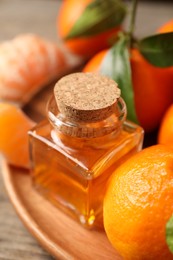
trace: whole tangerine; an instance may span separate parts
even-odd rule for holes
[[[144,259],[145,260],[153,259],[162,260],[166,260],[173,259],[173,256],[169,250],[166,243],[165,232],[166,224],[173,213],[173,150],[169,147],[162,145],[154,145],[143,150],[129,159],[114,172],[108,184],[104,200],[103,213],[105,230],[108,237],[114,248],[122,255],[123,259],[130,260]]]
[[[81,37],[77,37],[72,39],[65,39],[68,34],[77,20],[80,18],[85,9],[87,5],[91,3],[94,0],[84,0],[80,1],[76,0],[65,0],[67,1],[62,1],[62,2],[57,18],[57,29],[59,37],[64,40],[65,44],[69,50],[73,53],[83,57],[87,58],[92,56],[101,50],[110,46],[110,43],[111,39],[116,37],[117,33],[121,30],[121,26],[117,26],[114,28],[109,29],[103,32],[90,36]]]
[[[158,127],[163,116],[166,110],[173,101],[172,76],[168,68],[159,68],[152,65],[143,57],[137,49],[130,49],[130,59],[132,78],[134,97],[135,109],[138,120],[140,124],[145,130],[146,132],[150,132]],[[100,52],[90,59],[83,69],[84,72],[99,72],[101,68],[102,63],[109,50],[109,48]]]

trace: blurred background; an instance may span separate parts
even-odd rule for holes
[[[53,40],[57,40],[56,27],[55,23],[58,11],[61,4],[61,0],[0,0],[0,40],[10,39],[17,34],[25,32],[32,32],[37,33],[43,36],[48,37]],[[161,25],[173,17],[173,0],[140,0],[138,6],[136,22],[136,27],[135,34],[140,37],[154,33]],[[129,7],[129,11],[130,13],[131,1],[126,0],[124,1]],[[128,22],[128,14],[124,23],[126,29]]]

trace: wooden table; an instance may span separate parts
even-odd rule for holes
[[[6,40],[11,38],[17,34],[27,32],[37,33],[55,41],[57,40],[56,28],[55,24],[56,18],[61,1],[55,0],[32,0],[28,1],[20,0],[0,0],[0,41]],[[40,247],[36,241],[25,228],[17,216],[9,201],[8,196],[6,193],[2,178],[0,173],[0,260],[31,260],[47,260],[54,259]],[[149,1],[147,2],[141,1],[139,5],[136,27],[136,35],[140,37],[151,34],[162,24],[173,17],[173,1]],[[127,18],[125,22],[126,28],[129,19]],[[31,108],[28,105],[27,109],[28,113]],[[37,97],[33,102],[37,103]]]

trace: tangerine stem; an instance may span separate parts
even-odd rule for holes
[[[136,13],[137,9],[138,0],[133,0],[132,5],[132,10],[131,14],[129,33],[128,31],[129,39],[129,44],[131,48],[132,42],[133,34],[135,26]]]

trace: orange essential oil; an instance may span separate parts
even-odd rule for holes
[[[107,181],[115,169],[129,157],[141,149],[143,141],[143,129],[136,124],[126,121],[126,106],[123,100],[120,96],[120,91],[114,81],[104,76],[92,73],[74,73],[60,79],[55,86],[54,91],[54,95],[49,101],[47,107],[48,120],[40,123],[33,130],[29,132],[31,152],[33,184],[36,189],[46,198],[59,208],[77,220],[84,226],[88,228],[103,226],[103,214],[102,210]]]

